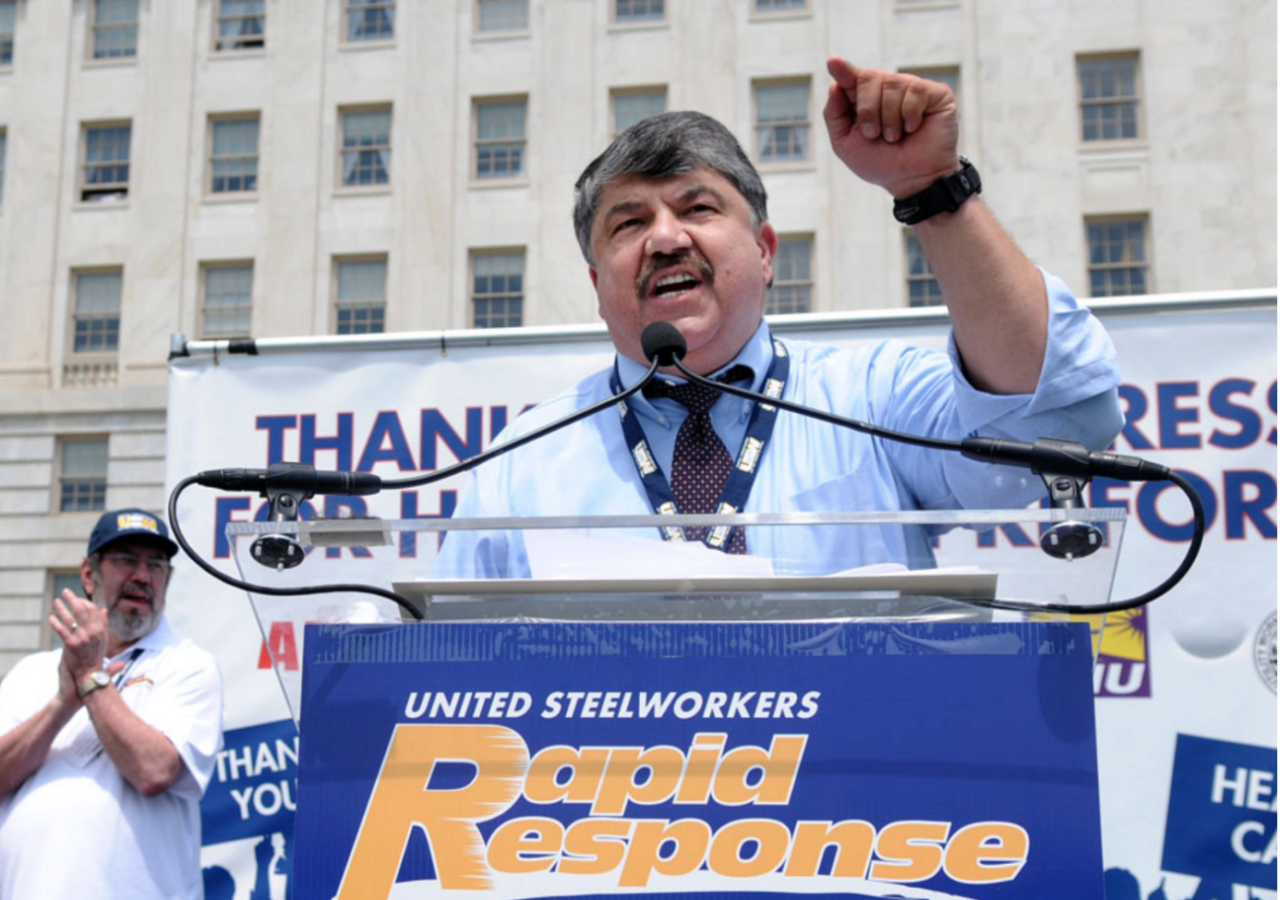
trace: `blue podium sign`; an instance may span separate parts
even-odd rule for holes
[[[525,898],[635,894],[761,895],[794,894],[913,898],[1103,898],[1089,632],[1084,624],[861,624],[826,623],[308,625],[305,644],[294,895],[311,898]]]

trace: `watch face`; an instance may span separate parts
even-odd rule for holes
[[[108,674],[101,670],[97,670],[90,675],[94,683],[99,686],[104,686],[110,681]]]

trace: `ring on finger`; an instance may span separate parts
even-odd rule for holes
[[[69,626],[69,630],[73,632],[78,629],[79,625],[78,620],[73,618]]]

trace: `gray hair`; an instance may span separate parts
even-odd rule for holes
[[[685,111],[661,114],[643,120],[627,129],[583,171],[575,186],[574,227],[583,255],[589,265],[595,265],[590,239],[593,224],[604,188],[617,178],[628,176],[661,179],[685,174],[699,167],[707,167],[727,178],[745,199],[751,210],[753,228],[758,228],[767,218],[767,194],[758,173],[732,134],[718,121],[702,113]]]

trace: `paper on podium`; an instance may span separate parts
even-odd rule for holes
[[[660,573],[663,578],[679,579],[716,577],[759,578],[771,577],[774,573],[772,560],[764,557],[729,554],[709,548],[699,542],[664,541],[587,529],[527,530],[524,539],[532,578],[541,580],[586,579],[594,580],[649,579]]]

